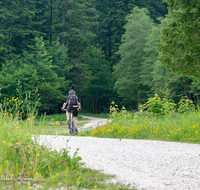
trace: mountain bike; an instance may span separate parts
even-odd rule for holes
[[[70,114],[68,127],[70,136],[74,136],[78,134],[78,129],[76,127],[75,120],[73,116],[73,112],[76,110],[70,110]],[[67,109],[63,109],[63,111],[67,111]]]

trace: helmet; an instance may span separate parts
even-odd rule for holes
[[[69,95],[74,94],[76,94],[74,90],[69,90]]]

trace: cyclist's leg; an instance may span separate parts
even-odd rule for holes
[[[75,120],[75,123],[77,129],[78,127],[78,122],[77,118],[78,114],[78,111],[74,111],[76,112],[73,112],[73,116]]]
[[[69,123],[69,118],[70,114],[69,110],[69,106],[68,105],[66,113],[67,119],[67,123]]]
[[[78,122],[77,117],[74,117],[75,121],[76,128],[78,128]]]

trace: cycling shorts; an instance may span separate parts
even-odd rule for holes
[[[73,110],[72,114],[73,112],[73,117],[77,117],[78,115],[78,110]],[[69,113],[70,111],[70,109],[68,105],[67,110]]]

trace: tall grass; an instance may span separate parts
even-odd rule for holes
[[[104,126],[98,128],[93,131],[92,136],[97,137],[117,138],[140,139],[162,140],[167,141],[187,142],[194,143],[200,143],[200,112],[194,109],[185,109],[189,106],[185,106],[184,112],[170,112],[167,114],[159,114],[147,111],[143,112],[133,113],[128,113],[125,109],[120,112],[117,112],[117,109],[112,107],[111,111],[114,112],[110,115],[111,117],[111,122]],[[183,109],[183,103],[182,106]]]
[[[83,167],[84,163],[80,162],[82,158],[77,155],[78,149],[72,157],[69,154],[66,141],[66,148],[58,152],[50,147],[44,146],[37,144],[39,136],[41,131],[40,127],[35,128],[35,122],[37,101],[31,103],[27,100],[26,108],[23,110],[17,107],[22,105],[25,100],[20,100],[17,98],[7,99],[6,97],[0,105],[1,112],[0,113],[0,157],[0,184],[1,188],[10,189],[26,189],[39,188],[43,189],[56,188],[79,189],[83,188],[90,189],[129,189],[129,186],[118,184],[113,184],[107,183],[107,179],[113,178],[113,176],[104,174],[93,170],[87,169]],[[45,119],[43,116],[36,124],[40,126],[40,123],[45,123]]]

